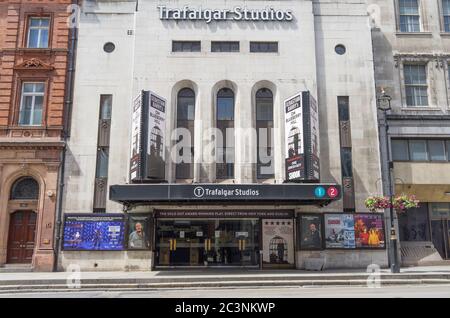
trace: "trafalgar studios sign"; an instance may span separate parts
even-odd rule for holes
[[[231,9],[210,9],[199,7],[195,7],[185,6],[181,8],[169,8],[165,6],[157,6],[160,20],[173,20],[204,21],[209,24],[213,21],[261,21],[265,22],[272,21],[293,21],[293,14],[291,10],[278,10],[271,7],[267,7],[262,9],[250,9],[246,7],[237,6]]]
[[[305,91],[297,94],[285,100],[284,104],[285,120],[285,134],[286,156],[285,163],[286,181],[299,181],[304,180],[320,182],[319,149],[319,142],[318,107],[317,103],[309,91]]]
[[[166,108],[166,100],[150,91],[142,91],[134,101],[132,118],[131,145],[130,178],[131,182],[138,182],[146,180],[165,180],[165,162],[164,157]]]

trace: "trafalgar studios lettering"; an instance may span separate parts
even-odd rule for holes
[[[215,21],[223,21],[227,20],[238,21],[293,21],[293,13],[289,10],[278,10],[268,7],[261,9],[249,9],[246,7],[237,6],[232,9],[203,9],[202,7],[194,8],[185,5],[182,9],[176,8],[168,8],[165,6],[158,6],[160,20],[202,20],[208,23]]]

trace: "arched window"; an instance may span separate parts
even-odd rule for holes
[[[190,135],[190,147],[184,142],[178,153],[180,160],[177,160],[176,169],[176,179],[192,179],[194,176],[194,166],[193,162],[194,158],[194,130],[195,108],[195,92],[189,88],[183,88],[178,92],[177,99],[177,128],[183,128],[188,130]],[[176,142],[181,142],[183,138],[182,134]],[[183,153],[188,150],[190,154]]]
[[[273,146],[273,95],[270,89],[262,88],[256,92],[256,118],[257,140],[257,178],[274,178]]]
[[[219,144],[216,148],[216,179],[223,179],[234,178],[234,131],[234,117],[235,99],[234,92],[228,88],[222,88],[217,94],[216,124],[218,129],[222,132],[222,145]]]
[[[30,177],[23,177],[15,181],[11,189],[10,196],[10,200],[37,200],[39,195],[39,186],[37,181]]]

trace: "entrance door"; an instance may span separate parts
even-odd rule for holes
[[[36,218],[36,214],[31,211],[19,211],[12,214],[11,213],[8,242],[7,261],[9,263],[31,263],[35,244]]]
[[[450,259],[450,220],[446,219],[440,220],[432,220],[431,222],[432,232],[432,236],[433,244],[438,251],[442,258],[446,259]]]
[[[157,220],[156,246],[157,254],[157,265],[164,266],[259,266],[259,220],[246,220],[218,219],[212,220],[184,219],[186,220],[179,219],[175,220]]]

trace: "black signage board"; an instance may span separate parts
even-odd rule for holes
[[[303,91],[291,97],[284,101],[285,123],[285,137],[286,151],[285,166],[286,182],[300,182],[298,181],[320,182],[319,146],[318,103],[309,91]]]
[[[173,211],[164,210],[160,211],[156,211],[156,217],[159,218],[294,218],[294,211],[288,211],[290,210],[282,211],[197,211]]]
[[[165,160],[164,156],[165,134],[165,123],[166,101],[162,98],[150,91],[141,91],[140,95],[134,99],[133,108],[131,135],[130,172],[130,180],[134,183],[162,181],[165,179]]]
[[[285,183],[283,184],[144,184],[114,185],[110,187],[110,200],[123,203],[168,203],[181,202],[206,203],[211,204],[228,202],[231,203],[249,203],[253,204],[261,202],[267,203],[271,202],[275,204],[307,204],[326,205],[332,201],[341,199],[341,186],[334,184],[309,184]]]

